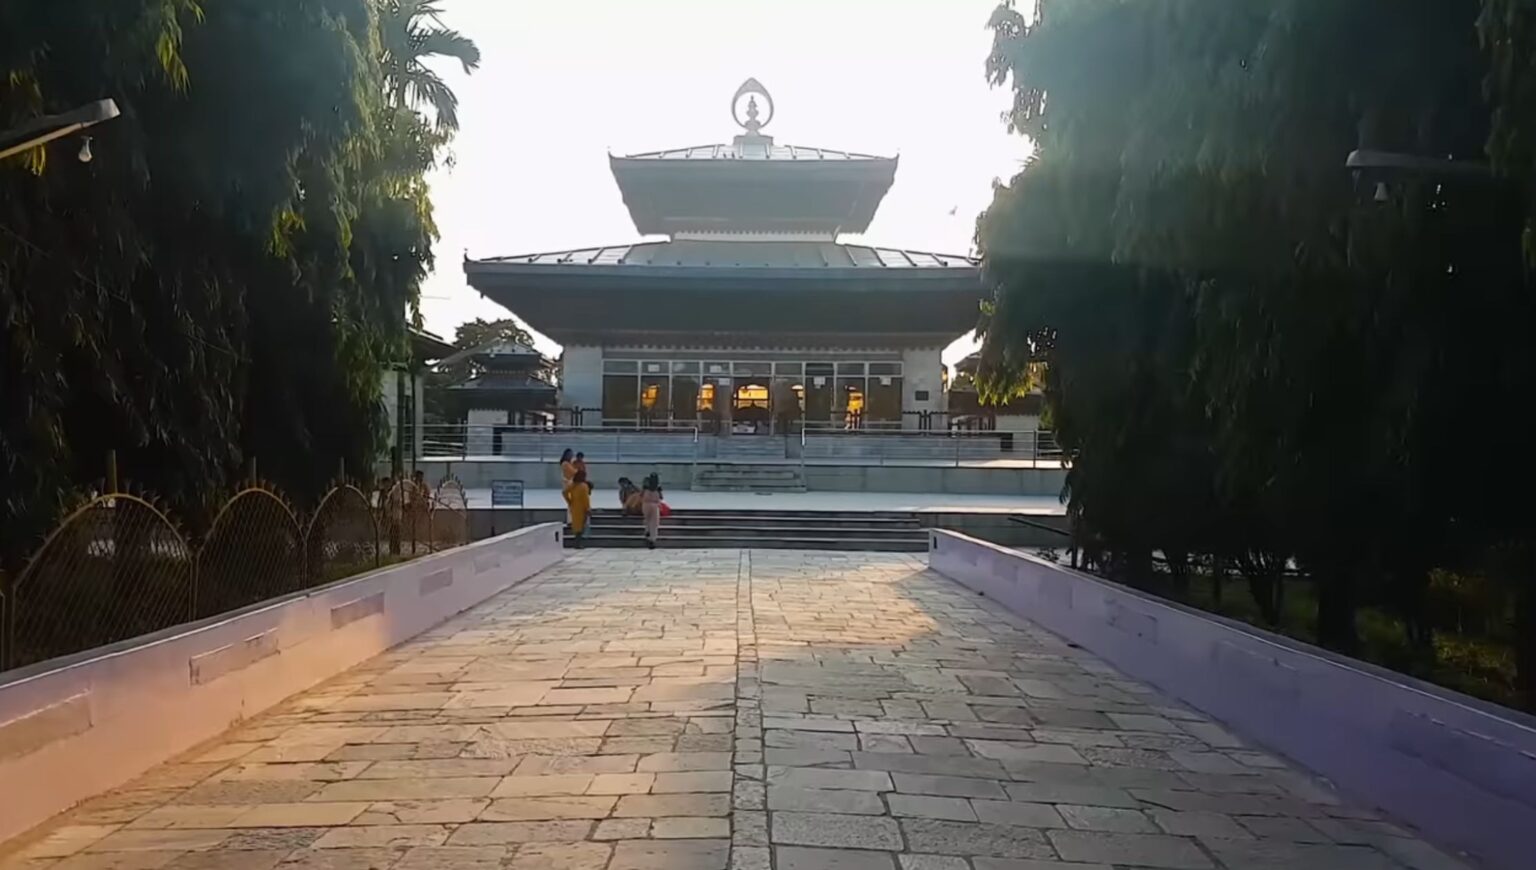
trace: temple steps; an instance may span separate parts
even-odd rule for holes
[[[661,548],[753,548],[904,552],[926,552],[928,535],[916,514],[897,512],[677,511],[662,521]],[[645,546],[642,518],[626,516],[614,510],[596,510],[582,546],[609,548],[636,548]],[[567,547],[574,547],[577,543],[568,538]]]
[[[778,465],[722,464],[701,465],[694,474],[692,489],[697,491],[774,493],[781,492],[806,492],[806,486],[801,469],[796,466]]]

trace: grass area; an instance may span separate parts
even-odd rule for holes
[[[1445,632],[1436,632],[1434,660],[1428,661],[1411,647],[1403,621],[1380,608],[1362,607],[1355,618],[1361,641],[1361,659],[1437,685],[1512,708],[1536,712],[1518,692],[1514,651],[1507,643],[1485,637]],[[1198,577],[1192,581],[1186,604],[1309,643],[1316,643],[1315,625],[1316,605],[1315,587],[1311,581],[1295,579],[1285,581],[1284,601],[1279,626],[1267,625],[1242,579],[1229,579],[1223,585],[1220,605],[1216,603],[1214,585],[1208,577]]]

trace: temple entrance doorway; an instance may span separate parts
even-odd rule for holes
[[[767,383],[744,382],[737,385],[733,393],[732,416],[732,434],[770,434],[772,430],[772,416],[770,407],[769,390]]]

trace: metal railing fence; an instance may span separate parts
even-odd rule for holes
[[[450,459],[504,458],[543,462],[557,461],[566,449],[583,453],[589,462],[612,462],[661,459],[692,462],[698,458],[700,431],[697,427],[640,426],[560,429],[460,423],[423,426],[421,459]]]
[[[445,424],[425,427],[423,459],[504,459],[534,462],[557,462],[566,449],[585,455],[586,462],[674,462],[695,463],[736,458],[749,444],[783,442],[782,460],[810,463],[967,465],[1001,461],[1051,467],[1067,460],[1050,430],[974,430],[940,427],[928,429],[847,429],[802,427],[793,436],[741,433],[719,437],[694,427],[664,426],[645,427],[626,419],[625,425],[596,428],[535,428],[473,424]]]
[[[917,464],[962,466],[1002,462],[1026,463],[1034,467],[1055,467],[1065,463],[1066,457],[1050,430],[996,431],[943,430],[886,432],[832,432],[808,430],[801,433],[800,457],[803,464],[836,463],[887,465]]]
[[[110,486],[62,519],[14,579],[0,576],[0,672],[134,638],[313,587],[392,562],[468,543],[467,505],[462,485],[448,478],[434,490],[405,480],[372,497],[350,483],[338,483],[323,497],[312,514],[300,515],[273,488],[253,482],[225,501],[200,541],[193,542],[169,513],[148,498]]]

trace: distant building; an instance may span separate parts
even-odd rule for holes
[[[980,359],[979,353],[970,355],[956,364],[956,376],[950,384],[947,396],[948,423],[952,428],[983,431],[1032,432],[1040,429],[1045,397],[1038,388],[1000,403],[982,403],[975,381],[975,376]]]
[[[488,454],[493,452],[499,431],[508,428],[540,427],[554,423],[557,390],[548,377],[553,364],[535,349],[517,341],[502,339],[457,353],[440,361],[440,370],[464,362],[470,363],[470,378],[443,387],[444,404],[451,419],[464,421],[467,425],[468,450],[472,453]]]
[[[781,144],[761,132],[774,114],[772,97],[753,79],[737,91],[732,113],[746,132],[725,143],[609,158],[612,170],[637,231],[666,240],[465,261],[468,283],[565,347],[560,369],[561,404],[570,422],[611,427],[699,427],[705,431],[742,434],[824,429],[923,428],[946,409],[941,351],[975,325],[981,290],[978,262],[967,256],[842,244],[839,235],[865,232],[896,175],[897,158]],[[759,96],[769,115],[760,121]]]
[[[433,363],[454,353],[456,349],[432,332],[411,328],[408,334],[408,357],[385,369],[381,375],[380,398],[386,418],[389,422],[386,452],[393,468],[401,469],[406,459],[416,454],[423,437],[424,385],[426,372]]]

